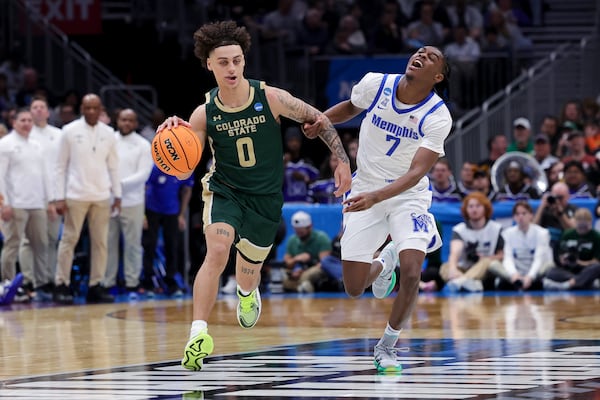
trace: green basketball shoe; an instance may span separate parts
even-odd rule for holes
[[[203,365],[203,359],[212,353],[214,346],[212,337],[207,332],[207,330],[203,330],[195,336],[189,340],[185,347],[184,354],[181,365],[188,370],[197,371],[201,370]]]

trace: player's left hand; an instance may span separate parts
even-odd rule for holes
[[[339,162],[335,170],[334,175],[336,191],[335,189],[334,194],[337,197],[339,197],[350,190],[352,181],[352,177],[349,163]]]
[[[343,208],[343,212],[353,212],[366,210],[370,208],[377,203],[376,195],[372,192],[366,192],[347,199],[342,203],[345,207]]]
[[[322,119],[320,115],[319,115],[315,121],[311,123],[307,122],[304,123],[300,125],[301,130],[306,137],[310,139],[313,139],[318,137],[320,132],[321,132],[322,126]]]

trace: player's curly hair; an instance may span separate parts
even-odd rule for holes
[[[217,47],[231,45],[239,45],[245,55],[251,46],[251,37],[245,27],[240,27],[233,21],[221,21],[203,25],[193,34],[194,42],[194,53],[201,61],[203,68],[207,67],[207,60],[211,51]]]

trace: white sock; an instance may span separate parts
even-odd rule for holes
[[[191,325],[190,338],[191,339],[204,330],[205,331],[207,331],[207,322],[203,320],[194,320]]]
[[[237,286],[238,292],[243,296],[247,296],[251,293],[253,292],[251,291],[249,292],[242,290],[240,286],[238,284]]]
[[[383,337],[379,340],[378,344],[383,345],[390,347],[395,347],[396,344],[398,339],[401,332],[401,328],[400,330],[396,330],[391,327],[388,322],[385,329]]]

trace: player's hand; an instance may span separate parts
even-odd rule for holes
[[[55,208],[58,215],[65,215],[67,211],[67,209],[66,202],[63,200],[57,200],[55,203]]]
[[[352,181],[352,177],[349,163],[339,162],[334,173],[334,177],[336,190],[334,192],[335,197],[339,197],[343,195],[350,190]]]
[[[0,215],[2,220],[6,222],[10,221],[14,216],[14,213],[13,208],[9,205],[5,205],[7,206],[3,206]]]
[[[191,124],[183,119],[177,116],[171,116],[173,117],[168,117],[164,122],[157,127],[156,132],[157,133],[165,129],[180,126],[178,125],[183,125],[189,128],[191,128]]]
[[[372,192],[367,192],[352,197],[345,200],[342,204],[345,205],[343,212],[353,212],[366,210],[370,208],[377,203],[376,195]]]
[[[310,139],[313,139],[318,137],[321,131],[322,127],[322,119],[320,115],[319,115],[315,121],[311,123],[307,122],[304,123],[300,125],[301,130],[306,137]]]

